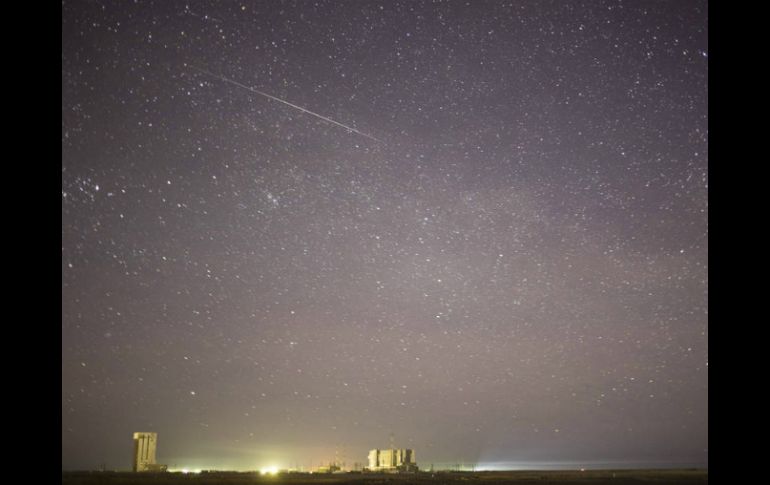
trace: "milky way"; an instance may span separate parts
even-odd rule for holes
[[[158,432],[158,462],[180,467],[248,469],[318,465],[323,461],[365,462],[368,449],[390,445],[413,448],[421,468],[466,463],[481,467],[559,463],[708,464],[708,240],[707,2],[499,2],[469,1],[145,2],[64,0],[62,6],[62,465],[64,469],[130,468],[133,431]],[[194,65],[355,128],[355,133],[185,66]]]

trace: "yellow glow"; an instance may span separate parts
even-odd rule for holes
[[[278,467],[276,466],[268,466],[270,467],[265,467],[261,469],[261,474],[266,475],[273,475],[277,473],[278,471]]]
[[[178,468],[170,468],[166,471],[173,473],[193,474],[197,474],[201,472],[201,469]]]

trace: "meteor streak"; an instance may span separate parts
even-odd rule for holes
[[[255,89],[247,86],[236,81],[216,74],[206,70],[191,65],[187,65],[191,68],[200,72],[249,91],[282,103],[294,108],[300,111],[311,115],[333,124],[337,125],[357,134],[371,139],[381,143],[385,143],[384,142],[368,134],[362,132],[356,129],[304,108],[279,98]]]

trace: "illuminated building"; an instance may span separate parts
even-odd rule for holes
[[[401,472],[416,472],[418,468],[416,463],[414,450],[408,449],[374,449],[369,452],[368,458],[370,471]]]
[[[316,470],[317,473],[334,473],[342,471],[341,467],[335,463],[331,463],[328,465],[323,465],[319,466]]]
[[[133,434],[134,444],[134,452],[133,471],[138,472],[163,472],[167,470],[167,466],[156,464],[157,433],[151,432],[137,432]]]

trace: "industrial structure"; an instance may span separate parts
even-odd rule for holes
[[[369,462],[368,470],[378,472],[418,472],[418,467],[416,463],[414,450],[410,449],[374,449],[369,452],[368,458]]]
[[[133,472],[165,472],[167,469],[167,465],[156,464],[157,433],[153,432],[137,432],[133,434],[134,444]]]

